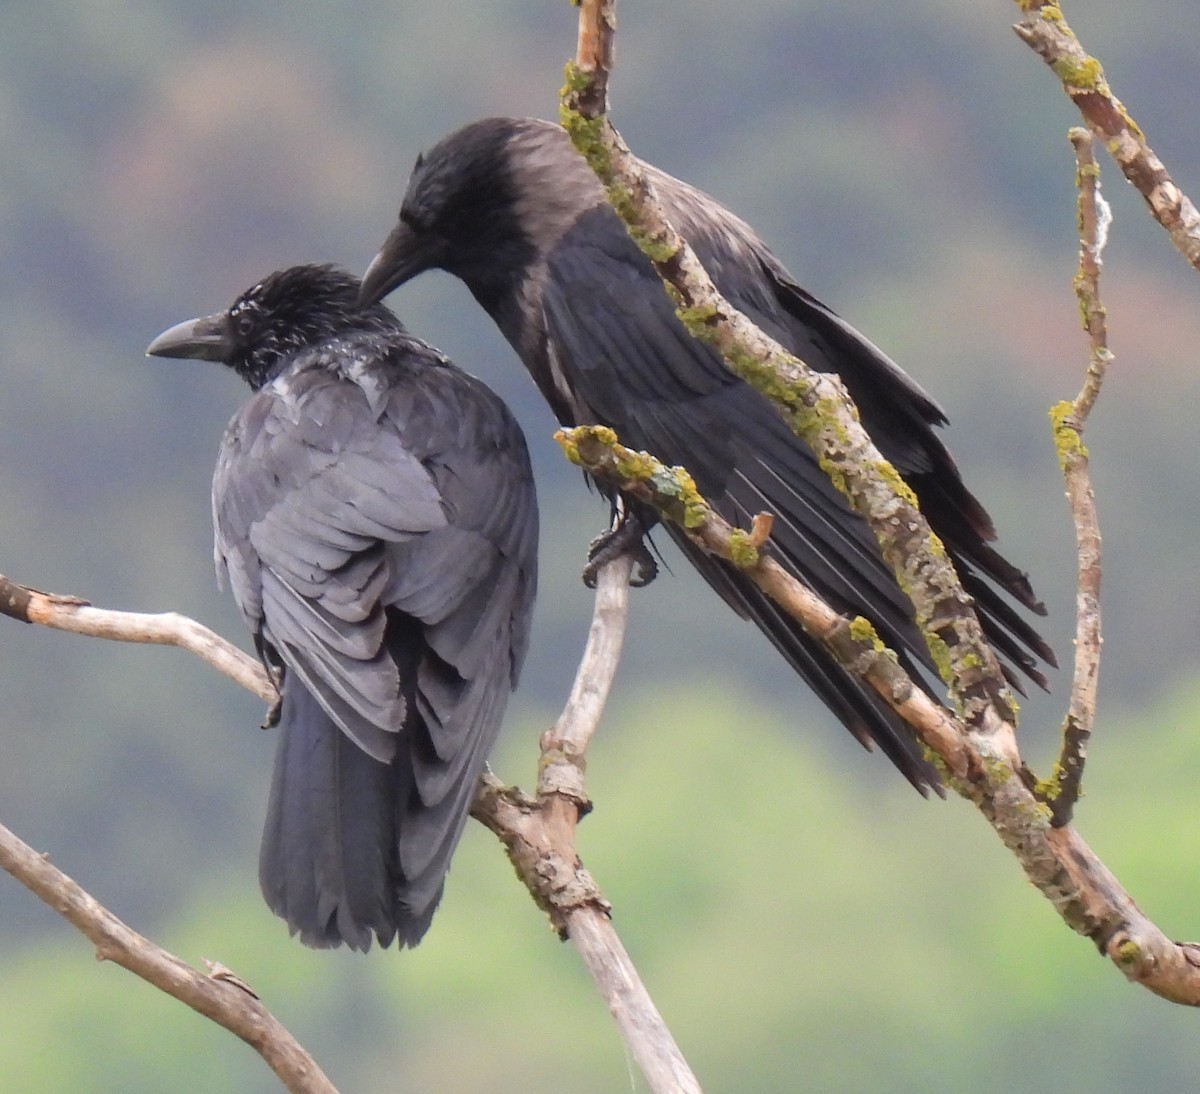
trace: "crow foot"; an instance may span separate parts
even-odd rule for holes
[[[643,587],[649,584],[658,576],[658,566],[645,541],[645,530],[637,518],[627,513],[623,515],[616,527],[601,534],[590,542],[587,562],[582,575],[584,583],[588,588],[595,588],[599,571],[606,563],[627,554],[633,559],[635,571],[630,580],[631,587]]]

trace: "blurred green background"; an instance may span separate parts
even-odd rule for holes
[[[117,608],[184,611],[243,642],[242,624],[212,578],[208,485],[220,432],[245,390],[219,367],[143,359],[149,338],[176,320],[219,309],[265,272],[299,261],[336,261],[360,272],[390,227],[414,156],[453,126],[492,112],[553,115],[562,62],[573,52],[575,13],[565,1],[315,3],[13,0],[0,6],[0,573]],[[674,571],[635,595],[627,657],[589,771],[597,809],[581,829],[583,856],[615,905],[617,924],[682,1047],[709,1090],[1108,1091],[1193,1089],[1200,1078],[1196,1016],[1129,986],[1033,892],[984,824],[962,802],[922,802],[887,765],[854,745],[757,638],[668,553]],[[1047,632],[1068,660],[1073,600],[1072,538],[1044,411],[1078,388],[1085,352],[1070,286],[1075,260],[1072,163],[1064,131],[1078,119],[1046,68],[1010,31],[1016,5],[939,0],[714,3],[621,5],[614,117],[636,151],[727,201],[758,228],[802,282],[881,344],[947,406],[951,448],[998,521],[1006,554],[1030,570],[1052,613]],[[470,826],[431,934],[415,953],[309,953],[261,904],[254,872],[272,750],[258,703],[180,652],[87,641],[0,620],[0,818],[140,930],[192,961],[219,959],[249,981],[345,1091],[620,1091],[643,1087],[572,952],[551,936],[488,833]],[[1169,934],[1195,937],[1200,694],[1193,431],[1200,324],[1196,279],[1106,162],[1116,220],[1104,274],[1116,367],[1088,433],[1105,539],[1106,660],[1081,830]],[[86,943],[9,878],[0,875],[0,1088],[7,1092],[276,1090],[275,1080],[249,1049],[117,968],[96,964]],[[536,740],[564,699],[591,610],[577,570],[605,511],[548,439],[554,425],[513,356],[457,282],[429,275],[391,299],[409,325],[507,397],[531,437],[545,517],[542,588],[531,657],[494,766],[507,781],[532,782]],[[1190,0],[1130,8],[1113,0],[1074,0],[1066,13],[1185,190],[1200,191],[1200,9]],[[1052,756],[1067,683],[1060,673],[1054,696],[1025,703],[1022,745],[1043,772]]]

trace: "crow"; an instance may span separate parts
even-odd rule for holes
[[[465,126],[418,157],[400,207],[399,221],[363,277],[362,300],[372,303],[423,271],[437,267],[461,279],[516,351],[559,420],[565,425],[602,424],[613,428],[623,443],[689,469],[703,494],[726,519],[742,525],[761,510],[776,517],[770,547],[781,564],[842,612],[868,616],[908,666],[934,667],[907,600],[884,563],[871,530],[831,484],[808,447],[791,432],[767,399],[727,371],[716,351],[689,336],[652,266],[632,241],[590,169],[558,125],[535,119],[490,118]],[[1019,686],[1016,668],[1044,687],[1038,659],[1054,665],[1053,653],[1003,591],[1033,613],[1046,614],[1026,576],[990,546],[996,534],[986,510],[968,490],[934,428],[947,422],[941,407],[884,353],[800,286],[747,224],[703,192],[644,163],[669,217],[692,245],[723,295],[773,337],[817,369],[838,375],[856,402],[866,429],[919,496],[922,511],[947,548],[1014,685]],[[752,620],[844,725],[868,748],[875,742],[920,791],[939,785],[908,727],[736,569],[693,545],[678,529],[666,529],[701,576],[739,614]],[[632,513],[647,528],[654,518],[632,504]],[[936,685],[917,674],[932,696]]]
[[[300,266],[273,273],[238,297],[227,311],[178,324],[155,338],[148,355],[224,362],[255,392],[231,420],[221,445],[213,485],[216,560],[272,677],[281,685],[276,758],[260,859],[260,883],[268,904],[308,946],[369,949],[373,933],[380,945],[415,946],[430,925],[480,777],[526,653],[536,580],[537,506],[525,438],[505,405],[491,390],[414,336],[383,305],[358,306],[359,280],[331,266]]]

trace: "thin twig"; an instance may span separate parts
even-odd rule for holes
[[[471,813],[501,838],[516,869],[557,930],[574,945],[652,1091],[663,1094],[699,1092],[700,1087],[639,976],[609,918],[610,906],[577,856],[576,822],[590,807],[584,787],[585,751],[596,729],[619,662],[628,611],[628,587],[633,561],[626,555],[604,565],[597,576],[594,614],[586,646],[569,698],[554,727],[543,734],[537,800],[532,800],[488,777]]]
[[[1144,133],[1109,87],[1101,63],[1086,51],[1066,21],[1056,0],[1015,0],[1023,14],[1013,31],[1042,57],[1059,78],[1064,90],[1080,111],[1086,124],[1102,141],[1127,178],[1142,195],[1155,219],[1166,229],[1174,245],[1192,266],[1200,270],[1200,211],[1176,184],[1147,142]]]
[[[1078,570],[1074,675],[1068,711],[1063,723],[1061,752],[1050,779],[1038,787],[1050,808],[1054,826],[1069,824],[1081,791],[1087,748],[1095,718],[1101,651],[1101,537],[1089,470],[1089,456],[1082,439],[1085,422],[1097,398],[1111,357],[1107,344],[1106,314],[1099,293],[1099,276],[1112,212],[1100,192],[1099,169],[1093,153],[1091,133],[1077,126],[1068,133],[1077,161],[1078,219],[1080,242],[1078,271],[1074,280],[1082,324],[1089,338],[1089,361],[1083,386],[1073,402],[1060,402],[1051,411],[1055,441],[1076,532]]]
[[[542,758],[539,765],[538,797],[555,794],[574,799],[584,811],[589,807],[583,787],[585,753],[602,715],[621,655],[629,607],[629,577],[631,570],[629,557],[621,557],[617,566],[607,565],[601,569],[596,582],[594,612],[584,652],[563,711],[554,726],[543,735],[541,743]]]
[[[279,697],[264,669],[257,661],[217,634],[186,616],[173,612],[149,614],[96,608],[78,597],[43,592],[16,583],[0,574],[0,613],[21,621],[81,635],[125,642],[172,645],[189,651],[247,690],[271,703]]]
[[[258,1052],[288,1089],[299,1094],[336,1094],[336,1090],[317,1063],[253,994],[222,968],[210,976],[200,972],[133,931],[40,854],[0,824],[0,866],[71,923],[95,945],[97,958],[118,964],[237,1035]]]

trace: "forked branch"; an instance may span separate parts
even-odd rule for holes
[[[718,295],[689,248],[669,224],[638,162],[624,145],[604,114],[612,57],[613,0],[581,0],[579,42],[587,46],[568,67],[561,107],[563,123],[599,178],[633,238],[656,267],[690,331],[719,349],[730,369],[773,400],[876,532],[884,555],[911,596],[918,622],[928,635],[932,607],[955,614],[951,633],[939,630],[952,654],[951,693],[964,718],[944,717],[952,733],[920,738],[943,759],[948,772],[967,771],[949,784],[976,805],[1036,885],[1073,929],[1090,938],[1130,978],[1172,1001],[1200,1006],[1200,946],[1170,941],[1140,910],[1070,824],[1055,824],[1050,810],[1037,796],[1018,752],[994,658],[952,570],[947,576],[930,556],[930,535],[911,495],[895,487],[894,473],[862,431],[838,383],[816,373],[768,339]],[[660,512],[695,535],[703,534],[709,510],[681,506],[678,489],[661,499]],[[653,488],[657,479],[627,472],[652,457],[623,450],[608,480],[624,490],[631,478]],[[913,538],[889,536],[888,524],[912,521],[919,534]],[[573,436],[579,462],[604,477],[603,458],[594,465]],[[1023,1],[1023,10],[1042,9],[1046,19],[1054,5]],[[611,434],[592,438],[608,448],[618,440]],[[923,726],[904,714],[919,736]],[[1170,186],[1158,191],[1170,205]],[[738,565],[736,551],[723,555]]]
[[[1088,53],[1066,21],[1058,0],[1015,0],[1023,15],[1013,29],[1020,38],[1039,54],[1059,79],[1063,89],[1079,110],[1088,128],[1100,138],[1130,183],[1141,193],[1152,215],[1168,233],[1174,245],[1193,267],[1200,270],[1200,211],[1175,182],[1148,143],[1145,134],[1110,88],[1100,61]]]

